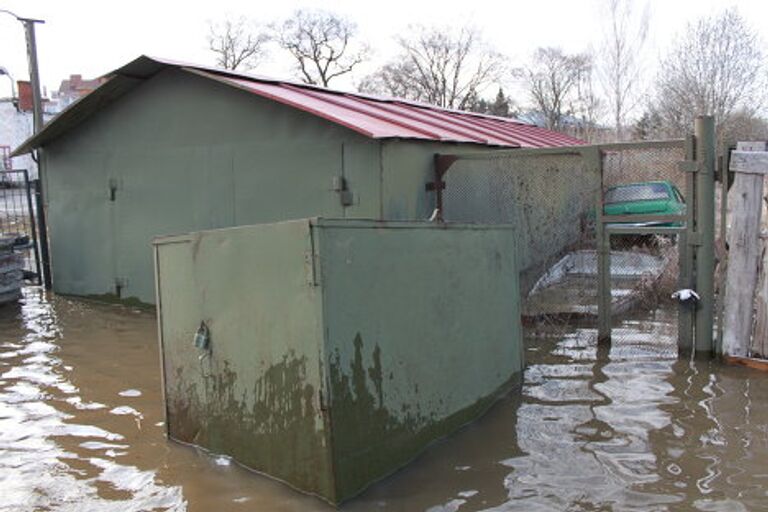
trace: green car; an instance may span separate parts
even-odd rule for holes
[[[618,185],[607,189],[604,195],[604,216],[619,215],[681,215],[685,213],[686,207],[683,196],[674,184],[669,181],[650,181]],[[680,223],[658,222],[643,222],[641,223],[622,223],[622,225],[655,226],[680,226]]]

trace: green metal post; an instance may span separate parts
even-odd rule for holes
[[[685,173],[685,195],[687,199],[686,218],[686,229],[679,236],[679,288],[684,289],[691,289],[695,288],[693,268],[693,248],[690,244],[693,240],[692,234],[694,230],[695,220],[694,214],[695,210],[695,188],[694,173],[687,169]],[[690,305],[680,303],[678,311],[678,350],[681,355],[687,355],[692,351],[693,343],[694,312]],[[695,139],[692,134],[685,139],[685,162],[695,163]]]
[[[610,236],[606,231],[603,216],[603,176],[602,153],[600,149],[596,147],[584,151],[583,155],[589,168],[594,169],[598,179],[599,186],[596,195],[596,205],[595,209],[596,227],[597,273],[598,341],[609,341],[611,337],[611,297],[610,274]]]
[[[696,333],[695,347],[697,354],[711,353],[714,349],[713,340],[714,290],[714,248],[715,228],[714,187],[715,155],[715,125],[713,116],[698,116],[695,123],[696,149],[698,168],[696,175],[696,262],[696,290],[700,297],[695,319]]]

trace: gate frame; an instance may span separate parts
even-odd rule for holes
[[[22,186],[26,199],[26,206],[28,215],[31,240],[34,257],[35,273],[36,284],[39,285],[43,284],[43,275],[41,271],[41,259],[39,233],[40,228],[38,224],[39,215],[36,215],[35,205],[39,206],[36,200],[33,204],[33,195],[38,196],[36,191],[39,186],[38,180],[30,180],[28,170],[24,169],[5,169],[0,171],[0,176],[11,175],[20,175],[22,178]],[[35,192],[31,189],[35,187]]]

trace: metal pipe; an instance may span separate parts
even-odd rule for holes
[[[714,185],[715,163],[715,124],[713,116],[697,116],[695,123],[696,149],[698,168],[696,175],[696,251],[696,290],[700,297],[695,319],[696,333],[695,349],[698,355],[712,353],[715,348],[713,344],[714,284],[714,246],[715,230]]]

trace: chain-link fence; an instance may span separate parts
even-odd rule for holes
[[[684,217],[687,211],[686,198],[686,176],[679,163],[686,159],[685,147],[681,140],[680,144],[617,146],[602,152],[603,194],[602,218],[610,249],[609,277],[606,281],[610,290],[610,309],[614,327],[625,320],[644,312],[664,309],[671,328],[677,326],[677,303],[673,301],[672,294],[679,288],[680,250],[682,236],[680,232],[685,225]],[[619,341],[629,331],[613,328],[612,339]]]
[[[613,323],[617,328],[639,315],[646,315],[660,307],[668,308],[671,313],[663,316],[670,329],[676,329],[676,306],[669,298],[678,286],[678,236],[674,231],[682,224],[666,220],[635,222],[632,217],[685,215],[685,177],[678,164],[686,158],[684,143],[669,143],[504,151],[496,155],[458,158],[443,176],[445,186],[442,196],[443,218],[450,222],[509,223],[518,227],[518,260],[523,301],[523,318],[530,335],[537,330],[551,332],[552,327],[593,326],[597,324],[600,274],[597,223],[602,222],[611,245],[607,275]],[[629,226],[650,228],[658,232],[625,234],[618,231]],[[616,328],[614,337],[622,337],[626,329]]]
[[[516,258],[520,269],[520,285],[523,298],[523,319],[527,326],[553,326],[564,325],[595,317],[597,313],[595,242],[595,208],[600,189],[600,175],[595,162],[585,158],[581,151],[576,148],[572,150],[517,150],[479,159],[458,159],[444,176],[443,211],[444,220],[452,222],[507,223],[517,226],[518,241]]]

